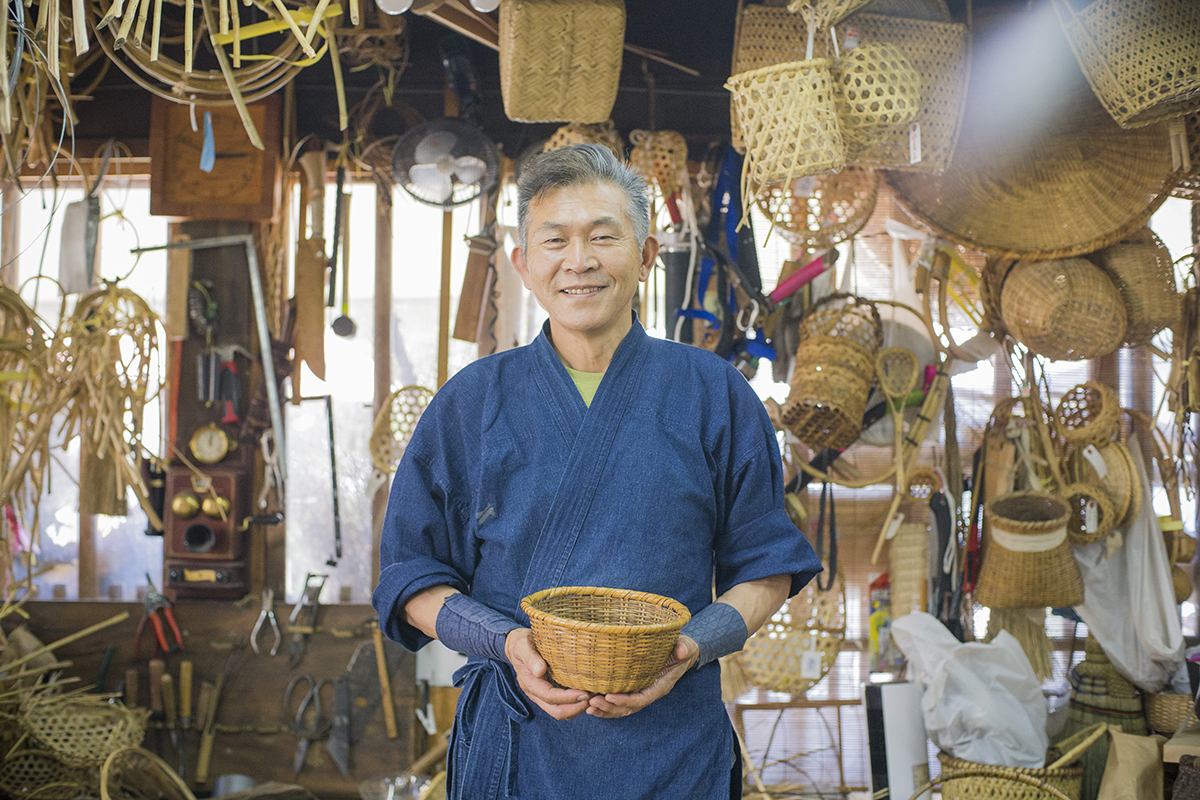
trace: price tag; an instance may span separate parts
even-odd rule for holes
[[[1094,533],[1098,527],[1098,507],[1095,500],[1088,500],[1085,505],[1084,513],[1085,529],[1087,533]]]
[[[852,50],[857,46],[859,39],[859,28],[852,26],[845,27],[845,36],[844,34],[843,50]]]
[[[1083,453],[1084,457],[1094,469],[1099,479],[1102,480],[1107,476],[1107,466],[1098,449],[1094,445],[1090,444],[1084,448]]]
[[[821,653],[815,649],[815,643],[811,636],[809,639],[809,649],[802,651],[800,663],[800,675],[802,679],[809,680],[819,680],[821,677]]]
[[[915,122],[910,125],[909,134],[910,164],[914,164],[919,163],[922,159],[920,124],[919,122]]]

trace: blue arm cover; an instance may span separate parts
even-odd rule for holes
[[[446,597],[436,619],[435,626],[437,637],[448,648],[467,655],[484,657],[508,663],[505,651],[505,640],[508,633],[520,626],[499,612],[461,593],[454,593]]]
[[[749,636],[746,625],[740,613],[733,607],[725,603],[714,602],[691,618],[682,628],[681,633],[693,639],[699,646],[699,655],[694,666],[698,668],[725,655],[741,650]]]

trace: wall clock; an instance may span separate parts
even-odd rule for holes
[[[151,161],[151,214],[195,219],[252,220],[272,219],[277,216],[280,198],[280,104],[277,95],[273,95],[247,107],[267,149],[259,150],[250,142],[235,107],[195,107],[197,130],[193,131],[190,106],[154,97],[152,107],[149,146]],[[200,169],[204,136],[204,114],[211,113],[216,159],[211,173]]]

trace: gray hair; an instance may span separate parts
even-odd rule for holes
[[[527,247],[529,204],[549,191],[565,187],[595,184],[607,184],[620,188],[627,198],[625,210],[633,225],[638,250],[642,250],[650,230],[650,203],[648,186],[644,177],[617,159],[607,146],[587,143],[573,145],[540,154],[531,159],[518,182],[518,244],[524,251]]]

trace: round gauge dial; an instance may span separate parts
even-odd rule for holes
[[[192,454],[199,462],[207,464],[214,464],[224,459],[230,450],[230,440],[226,432],[214,423],[210,423],[196,430],[192,436],[188,446]]]

